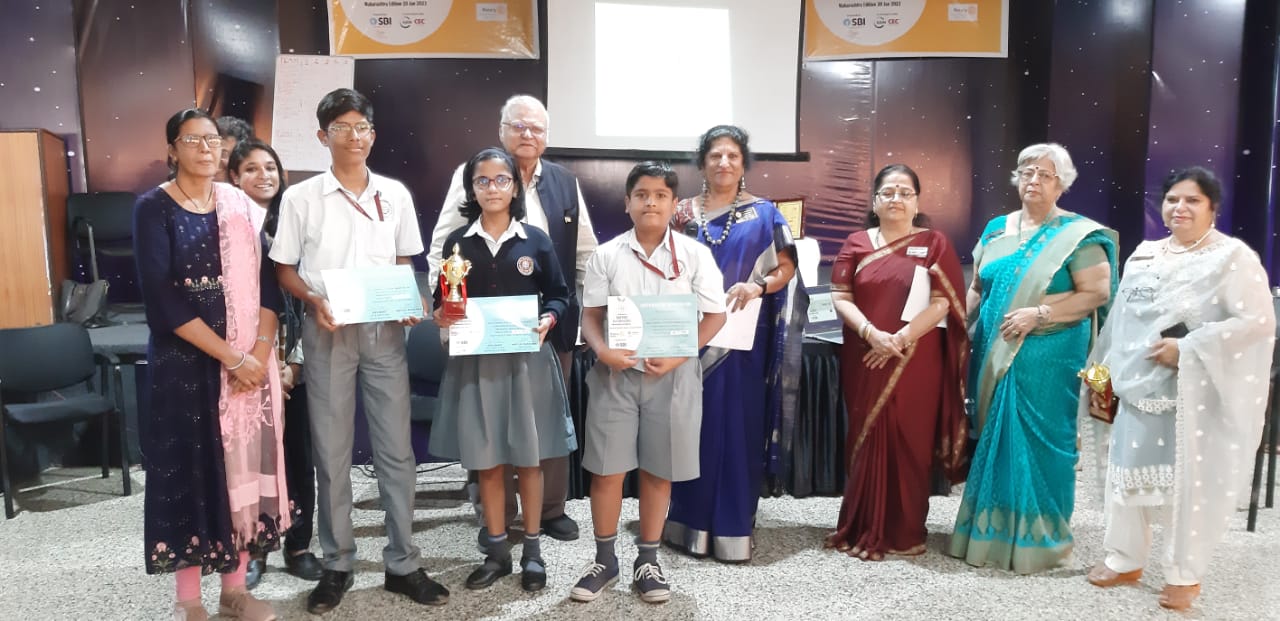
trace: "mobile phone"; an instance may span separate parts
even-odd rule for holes
[[[1160,332],[1160,336],[1163,338],[1172,338],[1177,339],[1185,337],[1189,331],[1185,323],[1180,322],[1170,327],[1165,329]]]

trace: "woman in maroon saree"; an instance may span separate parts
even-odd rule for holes
[[[876,177],[868,230],[849,235],[832,268],[832,299],[845,328],[841,354],[842,384],[849,420],[846,463],[848,476],[837,528],[826,540],[827,546],[864,560],[882,560],[885,554],[914,555],[925,552],[926,522],[933,470],[939,467],[953,483],[964,480],[968,425],[964,410],[964,388],[969,347],[962,300],[957,294],[965,289],[958,257],[944,234],[917,226],[919,182],[915,172],[902,164],[885,167]],[[914,283],[916,294],[911,308],[905,308]]]

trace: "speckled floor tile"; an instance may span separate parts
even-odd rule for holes
[[[570,501],[567,510],[583,527],[584,538],[566,543],[544,538],[543,551],[549,570],[548,588],[534,595],[521,591],[517,574],[484,591],[467,591],[462,581],[481,560],[474,543],[478,526],[472,509],[459,495],[462,470],[452,467],[419,475],[414,531],[427,571],[452,589],[451,601],[444,607],[422,607],[382,589],[381,547],[384,539],[374,480],[355,470],[352,475],[357,502],[354,518],[359,547],[355,588],[325,620],[468,619],[717,619],[744,621],[751,619],[986,620],[1280,619],[1280,508],[1261,511],[1257,533],[1245,532],[1245,512],[1238,512],[1213,564],[1204,592],[1191,611],[1179,614],[1161,610],[1155,601],[1163,580],[1157,567],[1149,571],[1138,586],[1102,590],[1086,584],[1083,574],[1101,556],[1102,516],[1085,497],[1079,499],[1073,523],[1076,536],[1075,555],[1065,567],[1031,577],[972,567],[941,554],[958,505],[958,495],[932,499],[926,555],[867,563],[821,548],[822,537],[834,525],[839,498],[769,499],[761,501],[754,560],[743,566],[687,558],[664,549],[660,554],[674,589],[671,602],[660,605],[643,604],[630,590],[626,577],[594,603],[571,602],[566,595],[582,568],[593,557],[588,500]],[[134,471],[135,496],[120,498],[118,472],[111,479],[76,481],[65,486],[18,495],[26,510],[0,526],[0,619],[101,619],[142,620],[170,618],[173,578],[146,575],[142,567],[142,490],[146,475]],[[273,555],[257,596],[272,601],[281,619],[309,619],[304,600],[312,585],[284,573],[280,555]],[[634,558],[636,502],[625,501],[618,555],[625,570]],[[216,607],[218,579],[205,578],[204,598],[211,611]],[[87,470],[46,474],[47,480],[91,473]]]

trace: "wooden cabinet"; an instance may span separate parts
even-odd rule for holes
[[[69,189],[69,179],[65,144],[62,138],[46,130],[0,130],[0,328],[27,327],[55,323],[55,309],[60,287],[68,272],[66,205]]]

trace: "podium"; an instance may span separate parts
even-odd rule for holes
[[[68,274],[66,205],[69,189],[67,157],[64,139],[46,130],[0,130],[0,263],[4,272],[0,275],[0,328],[28,327],[53,324],[57,318],[55,310],[61,284]]]

